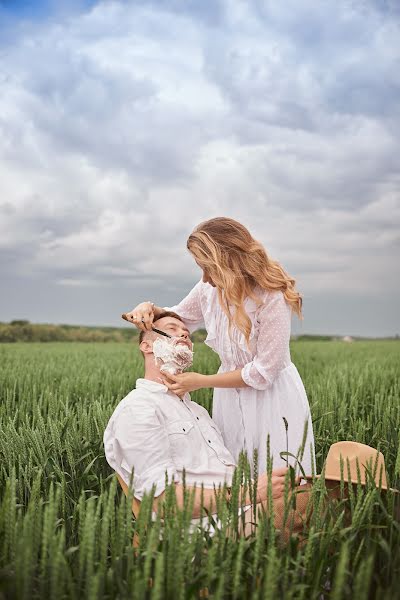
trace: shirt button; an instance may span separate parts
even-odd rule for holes
[[[183,428],[184,433],[185,432],[185,428]]]
[[[208,441],[211,445],[211,440],[209,440]]]
[[[199,417],[195,417],[197,418],[198,421],[199,419]]]

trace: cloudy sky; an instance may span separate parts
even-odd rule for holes
[[[196,223],[214,216],[229,216],[242,221],[295,278],[304,298],[304,322],[294,324],[294,332],[351,334],[376,336],[400,334],[399,299],[400,191],[400,5],[397,0],[263,0],[194,0],[29,2],[0,0],[0,321],[23,318],[38,322],[120,325],[120,313],[149,298],[162,306],[179,300],[201,276],[186,250],[186,238]]]

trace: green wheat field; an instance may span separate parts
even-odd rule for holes
[[[190,497],[183,511],[176,510],[173,489],[168,487],[163,514],[151,522],[150,498],[144,501],[137,522],[132,515],[129,504],[104,458],[102,439],[104,428],[115,406],[135,385],[136,378],[144,375],[142,361],[135,343],[96,343],[0,344],[0,599],[183,599],[187,598],[340,599],[400,598],[400,543],[399,496],[392,492],[381,492],[372,486],[351,488],[350,498],[337,501],[328,511],[322,499],[326,497],[323,477],[313,484],[314,509],[302,540],[294,535],[286,546],[280,542],[270,514],[260,515],[255,533],[246,538],[238,536],[237,499],[238,484],[234,485],[231,502],[218,502],[222,528],[213,536],[204,529],[189,534]],[[378,448],[384,453],[390,486],[400,488],[400,341],[292,342],[292,357],[303,379],[313,414],[318,473],[331,444],[342,439],[355,440]],[[205,373],[216,372],[219,358],[200,342],[195,348],[195,369]],[[212,390],[201,390],[192,397],[211,411]],[[248,466],[243,460],[236,476],[248,480]],[[139,548],[132,548],[133,533],[138,533]],[[351,523],[345,521],[345,503],[351,514]]]

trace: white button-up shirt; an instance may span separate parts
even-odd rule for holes
[[[182,472],[185,468],[186,485],[191,486],[203,484],[205,488],[212,488],[226,482],[230,485],[236,462],[225,446],[220,431],[209,415],[206,409],[191,400],[187,393],[182,400],[168,389],[165,385],[146,379],[137,379],[136,389],[132,391],[118,404],[107,425],[103,438],[107,462],[121,476],[125,483],[129,485],[132,469],[134,473],[133,482],[134,496],[141,501],[145,492],[149,492],[155,484],[155,497],[159,496],[165,489],[165,472],[169,482],[182,482]]]

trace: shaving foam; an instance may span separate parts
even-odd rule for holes
[[[166,338],[157,338],[153,343],[153,352],[156,364],[160,367],[160,371],[170,373],[175,375],[181,373],[193,364],[193,351],[179,338],[174,338],[170,339]]]

